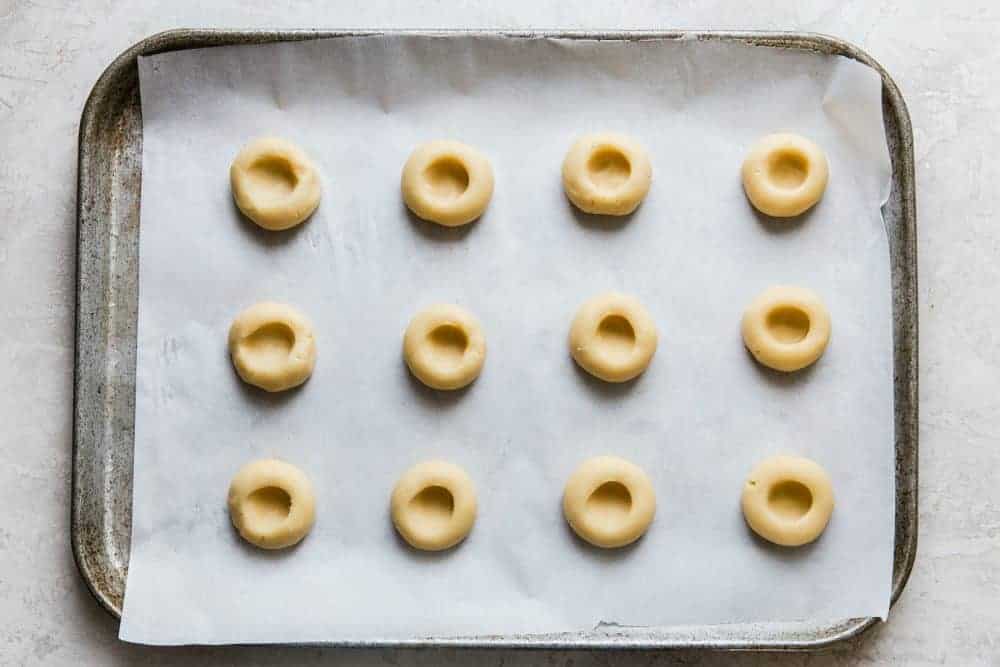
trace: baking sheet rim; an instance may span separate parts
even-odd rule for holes
[[[893,296],[893,339],[894,347],[896,500],[892,603],[901,595],[914,561],[917,531],[917,380],[916,231],[912,136],[907,110],[899,90],[884,69],[865,52],[846,41],[816,33],[646,30],[630,31],[530,30],[228,30],[175,29],[153,35],[133,45],[112,62],[93,88],[81,116],[78,177],[77,350],[75,367],[72,514],[71,528],[74,557],[85,581],[99,603],[113,616],[120,617],[125,568],[108,573],[107,563],[95,563],[93,536],[87,541],[87,518],[80,512],[87,493],[102,493],[104,502],[114,494],[108,485],[95,489],[95,480],[82,476],[82,458],[98,456],[114,445],[90,434],[108,435],[108,428],[93,429],[95,420],[108,426],[101,404],[81,402],[81,384],[91,379],[94,362],[111,347],[81,327],[81,300],[92,284],[86,253],[101,242],[98,225],[114,225],[116,221],[92,213],[94,198],[101,195],[88,187],[108,163],[95,158],[90,139],[101,132],[100,106],[124,86],[138,86],[135,61],[139,55],[228,44],[259,43],[387,34],[428,36],[483,35],[518,38],[709,40],[739,41],[758,46],[812,50],[851,58],[877,70],[883,82],[883,106],[892,162],[892,193],[883,211],[889,237]],[[478,636],[466,638],[336,642],[322,644],[333,646],[411,646],[585,648],[817,649],[858,636],[878,621],[874,618],[859,618],[828,624],[801,623],[703,626],[664,628],[594,628],[605,633],[598,636],[576,633],[530,636]],[[132,340],[118,341],[130,347],[132,366],[124,369],[101,365],[106,371],[134,382],[135,339],[133,322]],[[137,275],[123,277],[125,289],[135,302]],[[779,627],[777,639],[754,638],[753,633]],[[108,314],[121,303],[108,298],[102,304]],[[100,536],[106,543],[116,536],[106,532]],[[129,512],[131,503],[118,503],[117,507]],[[138,224],[138,194],[133,223]],[[109,576],[118,584],[109,591]],[[126,432],[130,444],[134,433]],[[137,91],[131,104],[138,104]]]

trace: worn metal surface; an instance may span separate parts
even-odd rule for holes
[[[120,617],[130,545],[132,465],[135,389],[139,213],[142,143],[137,56],[187,48],[379,34],[384,31],[266,31],[174,30],[146,38],[119,56],[96,82],[84,110],[79,134],[77,303],[72,510],[72,543],[77,565],[90,590],[109,613]],[[913,140],[909,117],[898,88],[881,66],[863,51],[846,42],[818,34],[763,32],[641,31],[614,32],[502,31],[488,33],[519,37],[553,37],[628,40],[649,38],[673,39],[734,40],[765,47],[804,49],[850,57],[875,69],[883,79],[883,110],[893,169],[891,197],[883,209],[890,245],[893,292],[895,403],[896,517],[892,601],[900,595],[913,565],[917,538],[917,352],[918,348],[916,228]],[[860,617],[832,623],[787,623],[635,628],[601,625],[591,631],[553,635],[509,636],[345,642],[345,646],[434,646],[639,649],[644,648],[703,648],[743,650],[819,649],[854,638],[879,621]]]

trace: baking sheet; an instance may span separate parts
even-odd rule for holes
[[[393,36],[177,52],[140,59],[144,131],[133,539],[121,638],[151,643],[304,642],[556,632],[593,628],[602,622],[645,626],[881,616],[887,614],[892,562],[892,389],[888,244],[878,210],[890,183],[877,74],[845,58],[717,43]],[[826,535],[810,547],[788,552],[759,542],[744,527],[738,508],[739,485],[756,460],[781,451],[810,455],[828,467],[838,504]],[[643,466],[653,479],[660,505],[653,528],[636,546],[610,554],[583,546],[566,528],[559,509],[561,486],[579,460],[598,453],[617,453]],[[324,200],[311,222],[283,235],[260,232],[237,214],[228,191],[227,166],[241,145],[260,134],[280,134],[307,147],[324,175]],[[476,145],[491,157],[498,185],[485,218],[464,230],[443,230],[410,218],[398,198],[399,169],[415,143],[444,135]],[[229,525],[223,499],[231,476],[243,463],[261,456],[281,457],[303,467],[316,483],[320,515],[312,535],[288,553],[263,553],[243,544]],[[286,301],[303,309],[316,323],[320,362],[310,383],[289,395],[269,396],[240,384],[224,350],[227,327],[237,311],[263,298]],[[413,553],[394,536],[387,514],[388,492],[403,469],[432,456],[464,465],[480,489],[480,515],[471,537],[455,550],[437,556]],[[661,344],[649,372],[626,387],[605,387],[577,370],[565,350],[568,322],[583,299],[608,288],[630,291],[643,299],[661,329]],[[579,215],[564,201],[559,180],[560,159],[576,135],[597,129],[623,130],[640,137],[652,156],[655,185],[639,211],[623,223]],[[832,344],[815,368],[790,378],[764,372],[743,351],[737,327],[743,306],[761,289],[778,282],[808,285],[822,294],[834,318]],[[738,164],[751,141],[776,129],[802,132],[827,149],[833,175],[824,201],[801,221],[777,223],[755,216],[739,188]],[[483,321],[490,351],[482,378],[460,394],[438,394],[410,380],[400,356],[401,332],[416,309],[440,299],[464,304]]]

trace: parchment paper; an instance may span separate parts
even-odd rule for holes
[[[879,210],[888,192],[889,168],[876,73],[844,58],[720,43],[392,36],[185,51],[139,59],[144,129],[133,537],[121,638],[148,643],[307,642],[587,630],[602,622],[646,626],[887,616],[893,532],[891,312],[887,240]],[[835,485],[836,508],[827,532],[812,546],[791,550],[769,546],[747,531],[738,505],[741,484],[756,461],[779,452],[806,455],[825,465]],[[659,508],[649,533],[632,548],[607,553],[583,545],[566,527],[560,506],[562,486],[579,461],[606,452],[642,465],[654,482]],[[259,135],[282,135],[307,149],[323,174],[323,202],[311,221],[287,233],[263,232],[240,217],[231,200],[227,168],[242,144]],[[400,168],[416,143],[446,136],[481,148],[493,162],[497,189],[485,217],[465,229],[446,230],[410,217],[399,195]],[[316,485],[319,520],[298,548],[271,554],[244,544],[230,525],[224,501],[229,482],[241,465],[260,457],[279,457],[304,468]],[[237,312],[260,300],[288,301],[315,322],[319,356],[313,378],[299,390],[271,396],[240,383],[226,353],[226,331]],[[396,537],[387,514],[390,489],[405,468],[432,457],[463,465],[478,486],[480,513],[471,536],[457,548],[439,555],[416,554]],[[567,353],[569,321],[583,300],[608,288],[632,292],[646,304],[661,331],[660,345],[649,370],[633,384],[609,387],[577,369]],[[654,185],[637,213],[621,221],[578,214],[561,193],[560,162],[575,136],[594,130],[625,131],[639,138],[652,156]],[[824,357],[809,370],[788,377],[761,369],[743,349],[738,324],[745,305],[761,290],[776,283],[805,285],[821,294],[832,315],[833,337]],[[738,170],[748,146],[762,134],[783,130],[809,135],[828,152],[832,180],[822,203],[798,221],[775,222],[753,213],[742,192]],[[441,300],[462,304],[481,318],[489,346],[484,373],[466,392],[434,393],[410,378],[401,359],[401,333],[418,308]]]

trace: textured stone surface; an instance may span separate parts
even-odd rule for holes
[[[0,332],[0,359],[7,381],[0,407],[0,664],[415,665],[646,665],[678,662],[703,665],[996,664],[1000,661],[1000,379],[996,285],[1000,284],[1000,189],[997,72],[1000,68],[1000,5],[993,0],[930,0],[731,3],[724,0],[581,2],[367,1],[339,7],[324,3],[167,0],[125,2],[98,0],[70,3],[0,0]],[[151,33],[178,26],[275,27],[394,27],[741,28],[814,30],[860,43],[891,72],[908,100],[916,137],[921,303],[921,542],[912,578],[887,625],[875,629],[856,649],[818,656],[744,655],[418,651],[348,651],[276,648],[151,649],[118,643],[117,626],[89,597],[74,567],[69,544],[69,488],[73,342],[76,137],[79,115],[89,89],[106,64],[125,47]]]

